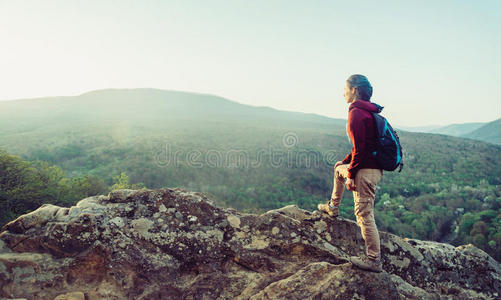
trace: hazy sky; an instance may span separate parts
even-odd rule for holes
[[[215,94],[238,102],[286,110],[310,112],[338,118],[346,118],[347,108],[342,94],[346,78],[355,73],[366,74],[374,87],[373,101],[385,106],[385,114],[394,125],[409,126],[491,121],[501,117],[501,60],[501,0],[461,1],[305,1],[249,0],[111,1],[107,0],[91,1],[54,0],[34,1],[0,0],[0,96],[2,100],[45,96],[76,95],[95,89],[147,87]]]

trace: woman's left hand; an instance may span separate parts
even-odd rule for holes
[[[347,189],[350,191],[355,191],[356,189],[355,181],[353,179],[349,178],[348,178],[345,184],[346,184]]]

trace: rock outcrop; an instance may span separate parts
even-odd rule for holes
[[[364,245],[357,223],[344,219],[332,219],[318,211],[310,212],[294,206],[288,206],[259,215],[241,213],[232,209],[224,209],[216,206],[202,194],[179,189],[137,190],[115,190],[109,194],[86,198],[69,208],[46,205],[5,225],[0,236],[0,298],[55,299],[303,299],[499,299],[501,290],[501,266],[487,254],[471,245],[456,247],[446,244],[402,238],[388,233],[380,232],[384,271],[378,274],[355,269],[347,260],[348,256],[364,254]]]

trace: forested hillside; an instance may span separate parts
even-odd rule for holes
[[[12,154],[20,155],[22,159],[3,153],[3,158],[27,172],[24,177],[15,177],[2,166],[2,182],[10,182],[9,193],[2,193],[2,222],[46,202],[78,200],[84,196],[108,191],[113,186],[135,184],[149,188],[180,187],[207,193],[220,204],[251,212],[261,212],[293,203],[313,211],[317,203],[328,201],[332,188],[332,166],[350,151],[351,146],[345,132],[345,121],[307,114],[279,111],[269,108],[248,106],[214,96],[144,89],[96,91],[75,97],[18,100],[0,104],[0,146]],[[486,143],[448,136],[405,132],[399,132],[404,150],[405,167],[401,173],[386,172],[377,192],[376,217],[379,228],[402,236],[450,242],[454,244],[473,243],[501,260],[501,147]],[[340,211],[343,217],[353,218],[352,194],[347,192]],[[50,169],[59,174],[43,184],[38,183]],[[33,197],[20,197],[26,192],[16,187],[33,185],[27,190]],[[41,164],[35,160],[47,161],[43,168],[34,167]],[[30,198],[33,204],[24,205]],[[38,197],[34,191],[45,194]]]

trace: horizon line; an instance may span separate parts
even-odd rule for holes
[[[154,90],[158,91],[182,93],[216,97],[224,99],[238,104],[243,105],[249,106],[257,108],[268,108],[279,111],[295,113],[299,113],[318,116],[327,118],[335,120],[347,120],[347,118],[337,118],[317,113],[311,112],[294,111],[290,110],[281,109],[270,106],[260,106],[249,104],[243,103],[215,94],[191,91],[176,90],[151,87],[145,87],[129,88],[131,87],[117,88],[112,87],[110,88],[105,88],[85,91],[85,92],[73,95],[40,96],[23,98],[5,99],[0,99],[0,103],[27,100],[37,100],[47,98],[54,98],[79,97],[90,93],[102,91],[115,90],[119,91],[132,90]],[[405,130],[403,127],[411,129],[413,128],[434,127],[444,127],[454,125],[458,125],[475,123],[479,123],[486,124],[497,120],[501,118],[497,118],[490,121],[479,121],[459,123],[454,122],[454,123],[439,124],[417,125],[404,125],[395,123],[393,127],[400,128]]]

